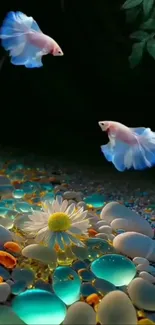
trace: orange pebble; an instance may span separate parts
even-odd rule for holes
[[[99,299],[98,295],[94,293],[94,294],[89,295],[86,299],[86,302],[91,305],[94,304],[95,304],[95,305],[99,303]]]
[[[93,229],[91,227],[88,231],[89,236],[92,237],[96,237],[94,236],[98,233]]]
[[[9,250],[10,251],[15,253],[19,253],[21,251],[21,247],[19,246],[20,245],[15,242],[7,242],[4,244],[4,248]]]
[[[143,318],[145,319],[142,319],[138,321],[138,325],[151,325],[155,324],[154,322],[147,318]]]
[[[3,277],[1,275],[0,277],[0,283],[4,282],[3,281]]]
[[[17,262],[15,257],[8,253],[3,251],[0,251],[0,264],[7,268],[11,268],[11,269],[15,267]]]

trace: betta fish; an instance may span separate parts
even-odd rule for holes
[[[23,65],[28,68],[38,68],[43,66],[42,61],[42,56],[45,55],[50,54],[54,56],[62,56],[63,53],[60,47],[56,42],[56,41],[41,31],[36,21],[31,17],[27,16],[21,12],[9,12],[6,17],[0,30],[0,37],[2,41],[2,45],[7,52],[8,50],[11,57],[11,63],[15,65]]]
[[[100,121],[98,123],[102,130],[103,131],[107,132],[109,140],[108,144],[101,146],[101,150],[105,157],[108,161],[113,163],[115,167],[118,171],[123,171],[129,169],[141,170],[152,167],[155,163],[155,132],[152,132],[150,128],[141,127],[133,128],[128,127],[118,122],[108,121]]]

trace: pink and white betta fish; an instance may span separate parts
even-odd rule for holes
[[[108,144],[101,146],[101,150],[108,161],[113,163],[115,167],[118,171],[123,171],[127,169],[143,170],[143,169],[152,167],[155,163],[155,133],[149,128],[142,127],[134,128],[130,128],[118,122],[108,121],[100,121],[99,124],[102,130],[107,132],[109,140]]]
[[[7,52],[8,50],[11,57],[11,63],[15,65],[23,65],[28,68],[37,68],[43,66],[42,61],[42,55],[52,54],[54,56],[62,56],[63,53],[59,45],[50,37],[44,34],[40,29],[38,25],[35,20],[31,17],[27,16],[21,12],[9,12],[6,17],[0,30],[0,37],[2,40],[2,45]]]

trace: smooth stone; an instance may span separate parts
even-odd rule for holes
[[[86,209],[86,205],[84,201],[81,201],[77,203],[77,207],[84,207],[82,208]]]
[[[70,305],[79,300],[80,296],[81,281],[78,275],[72,268],[64,266],[60,266],[55,269],[55,270],[52,277],[52,283],[53,289],[55,293],[66,305]]]
[[[12,241],[12,235],[10,231],[1,225],[0,226],[0,245],[2,245],[6,243],[7,242]]]
[[[133,259],[133,258],[137,256],[146,258],[150,261],[155,261],[155,244],[153,240],[149,237],[139,233],[133,232],[125,232],[127,233],[120,234],[115,237],[113,241],[113,245],[116,250],[116,251]]]
[[[32,285],[34,281],[35,277],[35,275],[33,271],[29,269],[25,269],[15,268],[12,272],[11,277],[13,280],[14,281],[24,281],[26,284],[26,286]]]
[[[108,223],[106,221],[102,220],[101,220],[97,222],[97,227],[106,226],[108,226]]]
[[[137,265],[141,264],[149,266],[147,265],[149,265],[149,261],[145,258],[141,257],[136,257],[134,258],[133,259],[133,263]]]
[[[0,283],[0,303],[2,303],[6,302],[6,301],[8,298],[11,292],[11,290],[9,284],[5,283]]]
[[[107,225],[104,225],[98,228],[98,230],[99,232],[107,234],[111,234],[112,232],[112,228],[111,227]]]
[[[29,245],[22,250],[22,255],[28,258],[35,259],[41,261],[42,263],[49,264],[49,265],[57,260],[57,255],[55,250],[53,249],[49,249],[48,247],[42,246],[38,244],[33,244]]]
[[[145,280],[151,283],[155,283],[155,277],[148,273],[149,272],[143,271],[139,273],[139,277],[140,277]]]
[[[85,245],[85,247],[72,246],[72,251],[73,253],[78,259],[83,260],[88,258],[88,249]]]
[[[37,289],[46,290],[50,292],[53,292],[52,285],[42,280],[38,280],[37,282],[36,280],[35,287]]]
[[[138,265],[136,265],[137,272],[138,271],[147,271],[148,269],[148,265],[140,264]]]
[[[67,314],[64,320],[63,325],[84,325],[82,324],[89,325],[96,325],[96,314],[91,306],[84,302],[77,302],[68,308]]]
[[[77,192],[73,191],[67,191],[63,193],[63,199],[66,200],[64,199],[68,200],[76,198],[77,194]]]
[[[108,235],[104,233],[99,233],[94,236],[97,238],[101,238],[105,240],[108,240]]]
[[[155,276],[155,267],[154,267],[151,265],[150,264],[147,268],[147,270],[144,270],[150,273],[154,276]]]
[[[96,238],[90,238],[85,241],[85,243],[88,249],[88,254],[89,252],[88,258],[90,261],[94,260],[100,256],[104,254],[110,253],[114,253],[115,251],[115,249],[110,245],[108,241],[104,240],[105,239],[94,237]]]
[[[91,270],[95,275],[97,277],[101,279],[103,279],[110,282],[111,283],[115,286],[119,286],[128,285],[134,277],[136,274],[136,269],[135,265],[131,262],[131,260],[121,255],[115,254],[110,254],[102,256],[91,263]]]
[[[118,223],[118,229],[123,229],[127,231],[135,231],[150,237],[153,238],[154,234],[154,232],[149,223],[143,218],[138,214],[125,206],[120,204],[117,202],[111,202],[107,204],[103,208],[101,212],[101,218],[105,221],[107,221],[109,225],[111,224],[113,220],[117,219],[125,219],[127,222],[123,224],[123,228],[121,225],[121,221],[119,220]],[[116,224],[115,222],[115,228],[116,226],[117,222]]]
[[[4,228],[5,226],[5,229],[9,229],[13,228],[14,221],[11,219],[7,217],[4,217],[0,216],[0,226],[1,224]]]
[[[24,229],[24,225],[27,221],[31,221],[30,220],[28,216],[28,214],[23,214],[25,215],[21,215],[17,216],[17,217],[14,222],[15,226],[20,229]]]
[[[97,317],[100,323],[104,325],[112,325],[116,324],[121,325],[137,325],[137,318],[136,311],[127,295],[124,292],[116,290],[118,291],[113,291],[109,293],[104,297],[102,299],[100,303],[99,304],[97,312]]]
[[[75,271],[81,270],[82,269],[86,269],[87,268],[87,264],[83,261],[79,260],[75,260],[77,261],[73,262],[72,267]]]
[[[3,277],[4,280],[8,280],[10,278],[10,274],[7,269],[6,269],[2,266],[0,264],[0,276]]]
[[[116,287],[111,283],[110,282],[103,279],[100,279],[98,278],[93,281],[93,285],[97,290],[97,291],[103,295],[104,295],[112,291],[116,290]]]
[[[37,325],[35,324],[42,325],[58,325],[62,323],[65,318],[67,310],[65,305],[56,295],[44,290],[37,289],[33,289],[31,290],[27,290],[24,292],[15,297],[12,303],[12,308],[15,313],[28,325]]]
[[[11,307],[6,306],[2,305],[0,305],[0,324],[3,325],[23,325],[25,324],[14,312],[11,308]]]
[[[155,286],[147,281],[141,278],[134,278],[136,279],[132,280],[128,287],[128,293],[133,304],[138,308],[144,310],[142,309],[149,311],[155,311]]]
[[[95,286],[93,286],[91,282],[89,283],[90,282],[85,283],[83,282],[81,286],[81,294],[83,297],[87,297],[92,294],[97,294],[97,288],[96,290]]]
[[[17,295],[24,291],[27,287],[27,285],[25,281],[18,281],[14,283],[11,285],[11,293],[15,295]]]

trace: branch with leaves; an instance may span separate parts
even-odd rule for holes
[[[126,16],[127,22],[131,23],[135,21],[137,20],[135,19],[140,19],[141,23],[138,30],[134,32],[130,35],[130,38],[136,41],[133,45],[132,48],[132,52],[130,56],[129,57],[130,67],[133,68],[137,66],[142,60],[145,51],[147,51],[152,58],[155,59],[155,0],[128,0],[123,4],[122,9],[126,10]]]

